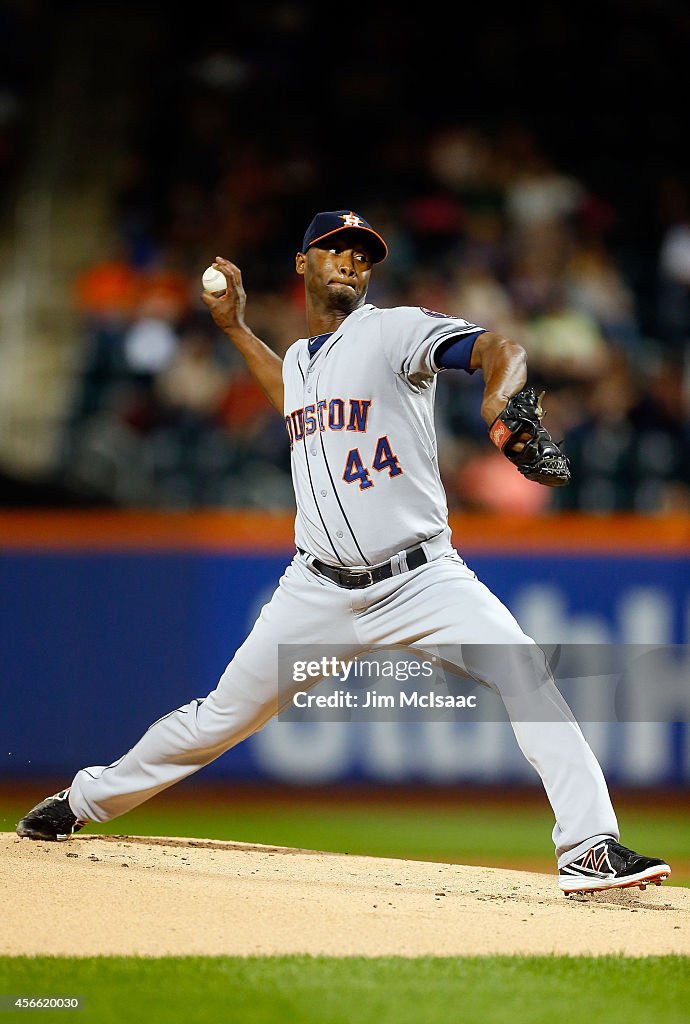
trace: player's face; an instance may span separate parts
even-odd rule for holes
[[[311,246],[306,254],[298,254],[296,266],[297,272],[305,276],[305,286],[312,296],[319,299],[326,306],[347,311],[357,308],[365,298],[373,265],[369,250],[359,235],[350,235],[345,231]]]

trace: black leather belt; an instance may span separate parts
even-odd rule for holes
[[[341,566],[331,566],[314,557],[310,564],[316,571],[341,587],[348,589],[360,589],[394,576],[392,560],[380,565],[369,568],[349,568]],[[417,547],[406,550],[407,570],[415,569],[426,563],[428,559],[422,547]],[[299,549],[303,555],[307,553]]]

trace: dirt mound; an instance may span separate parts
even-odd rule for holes
[[[12,833],[0,833],[0,955],[271,955],[284,954],[440,956],[483,954],[623,954],[634,956],[690,952],[690,890],[668,884],[567,899],[559,891],[555,874],[359,856],[210,840],[130,836],[78,836],[64,844],[22,840]]]

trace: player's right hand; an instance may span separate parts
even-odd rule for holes
[[[225,293],[217,297],[207,292],[203,292],[201,296],[202,300],[209,310],[217,326],[225,332],[229,332],[236,328],[245,328],[244,316],[246,304],[246,293],[243,286],[241,272],[239,268],[224,257],[216,256],[213,261],[224,276],[227,282],[227,289]]]

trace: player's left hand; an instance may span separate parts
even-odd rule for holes
[[[511,398],[489,428],[489,436],[492,441],[528,480],[547,486],[563,486],[570,482],[571,476],[569,461],[562,450],[541,423],[544,411],[541,405],[543,393],[538,397],[533,387],[527,386]]]

